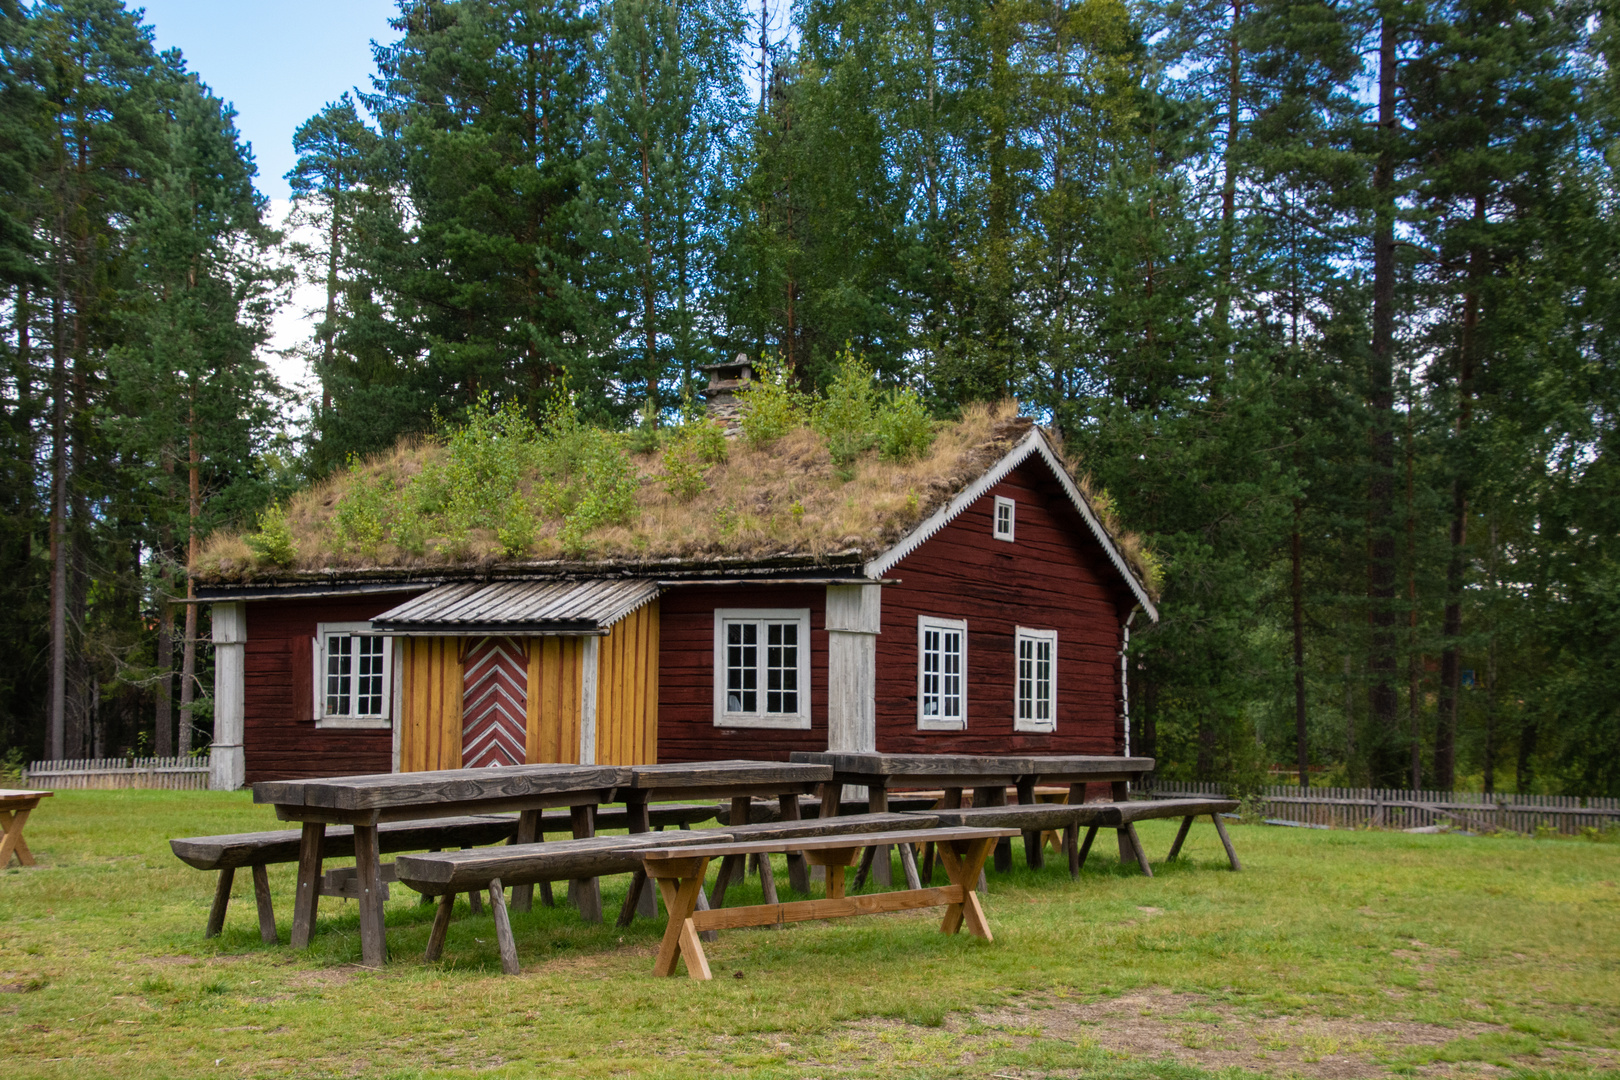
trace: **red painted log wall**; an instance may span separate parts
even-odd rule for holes
[[[827,635],[825,629],[825,587],[815,586],[693,586],[668,589],[660,599],[660,641],[658,726],[658,761],[675,762],[727,759],[785,760],[793,750],[825,751],[827,736]],[[810,608],[811,728],[806,730],[714,727],[714,611],[718,608]]]
[[[247,637],[245,648],[245,726],[244,749],[247,783],[269,780],[390,772],[392,764],[392,730],[347,730],[317,729],[313,721],[312,642],[318,623],[365,621],[401,603],[403,594],[373,594],[355,598],[251,601],[246,603]]]
[[[1117,754],[1123,750],[1119,678],[1120,623],[1134,601],[1111,562],[1044,463],[1032,458],[892,569],[882,594],[882,630],[877,643],[877,750],[896,753],[970,753]],[[962,619],[968,623],[967,724],[963,731],[920,731],[917,726],[918,615]],[[1015,628],[1057,630],[1056,726],[1050,735],[1014,732]],[[996,494],[1016,500],[1015,541],[1010,543],[992,537],[992,513]]]

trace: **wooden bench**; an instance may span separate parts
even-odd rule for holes
[[[0,789],[0,870],[6,869],[14,854],[22,867],[35,866],[35,861],[29,848],[23,838],[23,829],[31,813],[44,798],[52,797],[55,792],[48,790],[34,790]]]
[[[218,870],[219,876],[204,935],[210,939],[222,931],[236,869],[251,867],[262,939],[269,944],[278,940],[266,869],[269,864],[298,862],[300,855],[301,830],[280,830],[264,832],[170,839],[171,851],[185,863],[199,870]],[[378,830],[380,852],[390,853],[440,847],[473,847],[500,843],[514,838],[519,821],[515,816],[478,815],[463,817],[383,823]],[[321,852],[323,858],[354,857],[355,851],[352,826],[333,826],[326,829]],[[356,872],[352,867],[328,871],[319,880],[320,895],[350,896],[358,884]],[[385,867],[384,880],[392,880],[389,867]]]
[[[973,887],[985,861],[999,839],[1017,834],[1013,829],[956,828],[902,829],[885,831],[649,848],[639,852],[649,877],[657,882],[668,912],[668,925],[653,969],[656,976],[674,975],[677,961],[684,959],[690,978],[707,981],[712,976],[699,937],[704,931],[755,926],[777,926],[794,922],[946,906],[940,930],[950,935],[966,924],[970,932],[987,941],[994,940]],[[716,857],[724,862],[758,854],[763,864],[771,853],[802,854],[809,863],[826,867],[827,897],[822,899],[701,910],[699,903],[708,863]],[[921,841],[935,842],[952,884],[854,897],[844,895],[845,868],[855,863],[864,849],[898,844],[904,848]]]
[[[457,893],[489,891],[504,973],[516,974],[517,962],[504,888],[639,872],[643,866],[637,853],[640,849],[712,842],[727,834],[710,830],[675,831],[592,837],[563,841],[480,848],[399,856],[394,865],[396,880],[426,896],[439,898],[424,958],[432,962],[440,957]]]
[[[1234,871],[1242,869],[1219,815],[1236,809],[1239,804],[1234,800],[1192,798],[1061,804],[1042,803],[929,810],[942,825],[970,825],[1014,827],[1024,833],[1026,843],[1040,843],[1041,832],[1062,828],[1071,877],[1078,877],[1100,828],[1115,828],[1145,875],[1152,876],[1150,863],[1135,828],[1136,821],[1181,817],[1183,822],[1168,857],[1172,860],[1178,855],[1195,816],[1210,814]],[[1083,843],[1078,840],[1079,827],[1088,828]]]

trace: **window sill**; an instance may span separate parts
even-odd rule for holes
[[[1014,731],[1020,734],[1055,734],[1055,724],[1041,725],[1015,722]]]
[[[388,718],[332,716],[316,720],[316,729],[341,730],[387,730],[391,728],[391,722]]]
[[[809,730],[812,726],[810,716],[786,716],[776,717],[736,714],[723,714],[715,719],[714,726],[720,728],[738,728],[788,730]]]
[[[967,729],[964,720],[919,719],[917,725],[919,731],[959,732]]]

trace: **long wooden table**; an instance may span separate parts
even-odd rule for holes
[[[618,797],[626,803],[630,834],[648,832],[648,803],[723,798],[731,800],[731,822],[748,822],[751,799],[777,797],[784,820],[799,820],[799,796],[811,794],[834,778],[830,765],[734,759],[705,762],[656,764],[631,766],[629,782],[619,790]],[[637,913],[650,917],[656,914],[652,891],[645,888],[647,876],[644,870],[635,873],[617,925],[626,927]],[[808,892],[808,877],[803,857],[789,856],[790,884],[800,892]],[[724,864],[717,892],[737,869],[734,862]],[[762,878],[768,879],[771,873],[768,862],[761,861]]]
[[[14,853],[22,866],[34,866],[35,860],[23,837],[23,829],[30,814],[44,798],[53,796],[55,792],[47,790],[32,790],[0,789],[0,869],[7,868]]]
[[[363,965],[380,968],[386,960],[381,872],[377,827],[382,822],[519,811],[518,844],[536,841],[542,809],[567,806],[571,811],[575,837],[594,835],[594,807],[612,800],[616,789],[630,782],[630,770],[624,767],[540,764],[510,767],[259,782],[254,787],[254,802],[273,804],[280,820],[302,822],[298,875],[291,940],[293,947],[307,947],[312,933],[318,899],[324,834],[327,824],[353,825]],[[575,890],[583,916],[600,918],[600,901],[594,878]]]
[[[944,789],[943,808],[961,808],[964,790],[972,789],[974,806],[1005,806],[1009,787],[1016,789],[1020,803],[1035,803],[1037,786],[1069,786],[1071,803],[1084,801],[1086,783],[1110,783],[1114,800],[1122,801],[1128,797],[1128,785],[1154,769],[1153,758],[1094,755],[1019,755],[899,754],[868,752],[794,752],[790,756],[790,761],[831,766],[834,783],[823,796],[823,813],[838,804],[836,794],[844,784],[867,786],[869,808],[873,813],[887,810],[889,790],[926,787]],[[1044,857],[1038,833],[1033,839],[1025,834],[1026,858],[1033,868],[1043,865]],[[1011,846],[1005,842],[997,846],[994,865],[1002,872],[1011,868]],[[874,867],[876,880],[887,885],[889,874],[887,858],[880,853]]]
[[[974,936],[994,940],[974,887],[985,858],[998,839],[1016,834],[1016,829],[960,828],[905,829],[900,831],[684,846],[638,851],[648,874],[658,883],[670,918],[654,967],[655,976],[675,975],[677,961],[684,959],[690,978],[707,981],[712,976],[699,936],[706,931],[899,911],[942,905],[947,909],[939,929],[951,935],[965,924]],[[699,910],[699,900],[708,862],[717,856],[729,860],[756,853],[764,866],[770,853],[796,853],[827,869],[827,899],[756,905],[727,909]],[[844,896],[844,868],[854,864],[860,852],[876,846],[913,843],[924,840],[937,843],[952,884],[943,888],[925,887],[857,897]]]

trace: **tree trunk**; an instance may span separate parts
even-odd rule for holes
[[[1486,700],[1484,742],[1483,789],[1487,795],[1495,793],[1494,763],[1496,754],[1496,700],[1497,647],[1494,616],[1491,620],[1487,644],[1487,660],[1485,682]],[[1498,583],[1497,570],[1498,542],[1497,524],[1494,511],[1489,515],[1488,569],[1491,586],[1491,599],[1494,600]]]
[[[50,602],[50,636],[51,642],[50,685],[47,724],[47,753],[49,758],[60,761],[65,755],[67,692],[67,568],[71,545],[67,524],[68,458],[67,454],[66,351],[64,319],[65,298],[59,294],[53,302],[53,325],[52,496],[50,530],[51,585]]]
[[[173,660],[174,608],[165,591],[159,600],[161,609],[159,631],[156,646],[156,666],[159,672],[155,694],[156,699],[154,745],[154,754],[161,757],[173,756],[174,752],[173,695]]]
[[[1394,393],[1393,374],[1395,282],[1395,162],[1397,33],[1390,10],[1383,11],[1381,21],[1379,59],[1379,136],[1381,147],[1374,173],[1376,216],[1373,238],[1374,272],[1371,365],[1368,392],[1370,417],[1371,463],[1368,497],[1368,590],[1370,627],[1369,674],[1370,732],[1368,746],[1373,783],[1386,785],[1399,767],[1392,768],[1390,748],[1398,743],[1398,698],[1393,685],[1397,667],[1394,608],[1396,559],[1393,494],[1394,455],[1393,434]]]
[[[1291,595],[1295,708],[1295,730],[1299,787],[1309,788],[1309,758],[1304,657],[1302,550],[1302,501],[1296,497],[1293,501],[1294,525],[1291,536]]]
[[[1476,243],[1469,252],[1468,287],[1464,295],[1463,321],[1459,340],[1457,442],[1458,452],[1453,455],[1452,514],[1443,632],[1445,642],[1441,660],[1441,691],[1436,737],[1435,765],[1436,785],[1442,790],[1452,790],[1455,778],[1455,745],[1460,699],[1461,668],[1460,647],[1468,513],[1468,462],[1464,443],[1471,423],[1473,381],[1477,364],[1477,344],[1480,300],[1479,284],[1483,269],[1483,254]],[[1476,230],[1484,226],[1486,209],[1484,196],[1475,196],[1473,220]]]
[[[1227,41],[1227,108],[1226,141],[1223,151],[1223,172],[1221,194],[1221,219],[1217,256],[1220,290],[1216,298],[1217,362],[1222,365],[1221,377],[1230,353],[1230,321],[1234,276],[1235,208],[1237,184],[1236,154],[1240,128],[1242,73],[1242,54],[1239,36],[1243,7],[1242,0],[1230,0],[1230,23]],[[1218,388],[1222,379],[1212,375],[1212,385]]]
[[[194,403],[189,414],[188,494],[187,598],[182,659],[182,678],[178,753],[183,756],[191,753],[193,738],[193,706],[196,690],[197,605],[195,601],[195,572],[200,546],[198,529],[200,513],[200,448]]]
[[[1407,394],[1405,454],[1406,488],[1406,551],[1408,622],[1407,651],[1408,711],[1410,786],[1413,791],[1421,790],[1420,661],[1416,638],[1418,617],[1416,573],[1415,458],[1413,419],[1415,410],[1409,371],[1406,381]]]

